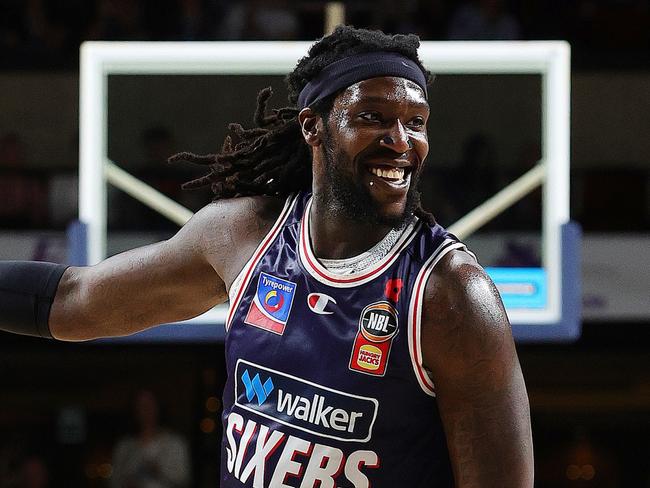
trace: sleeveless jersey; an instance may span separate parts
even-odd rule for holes
[[[446,443],[436,403],[434,386],[423,366],[420,344],[420,324],[425,284],[434,266],[447,252],[465,246],[438,225],[432,227],[414,219],[388,254],[363,272],[351,275],[336,275],[324,268],[313,254],[308,233],[311,195],[302,193],[290,197],[274,226],[257,248],[231,288],[231,304],[226,323],[226,359],[228,376],[224,393],[221,487],[380,488],[411,487],[451,487],[453,483]]]

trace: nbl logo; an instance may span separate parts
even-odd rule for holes
[[[289,317],[295,293],[296,284],[270,275],[265,273],[261,273],[258,281],[257,288],[244,323],[282,335]]]
[[[362,334],[371,342],[383,342],[391,339],[397,331],[397,313],[391,305],[385,302],[381,302],[367,306],[362,312],[360,322],[360,329]]]
[[[368,305],[362,311],[359,322],[359,331],[356,336],[350,360],[349,368],[354,371],[382,377],[385,373],[393,339],[398,331],[398,312],[390,303],[382,301]]]

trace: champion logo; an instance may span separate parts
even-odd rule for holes
[[[335,306],[337,303],[333,298],[328,295],[320,293],[312,293],[308,295],[307,300],[308,305],[311,311],[318,314],[324,315],[328,315],[334,313],[330,310],[326,310],[328,304],[332,302]]]

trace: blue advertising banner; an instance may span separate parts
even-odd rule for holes
[[[548,302],[547,289],[547,276],[546,271],[542,268],[519,268],[487,267],[486,271],[494,282],[501,295],[503,301],[507,309],[514,309],[518,308],[531,309],[541,309],[546,307]]]

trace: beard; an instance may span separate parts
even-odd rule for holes
[[[327,208],[330,215],[360,223],[387,226],[397,229],[403,228],[411,219],[420,199],[419,191],[417,189],[419,182],[419,171],[411,173],[409,187],[406,197],[406,203],[402,215],[388,215],[382,214],[378,205],[365,185],[355,179],[349,174],[341,170],[341,166],[349,166],[353,163],[343,165],[339,164],[347,157],[334,149],[331,139],[326,131],[323,143],[325,165],[326,193],[319,198],[322,208]]]

